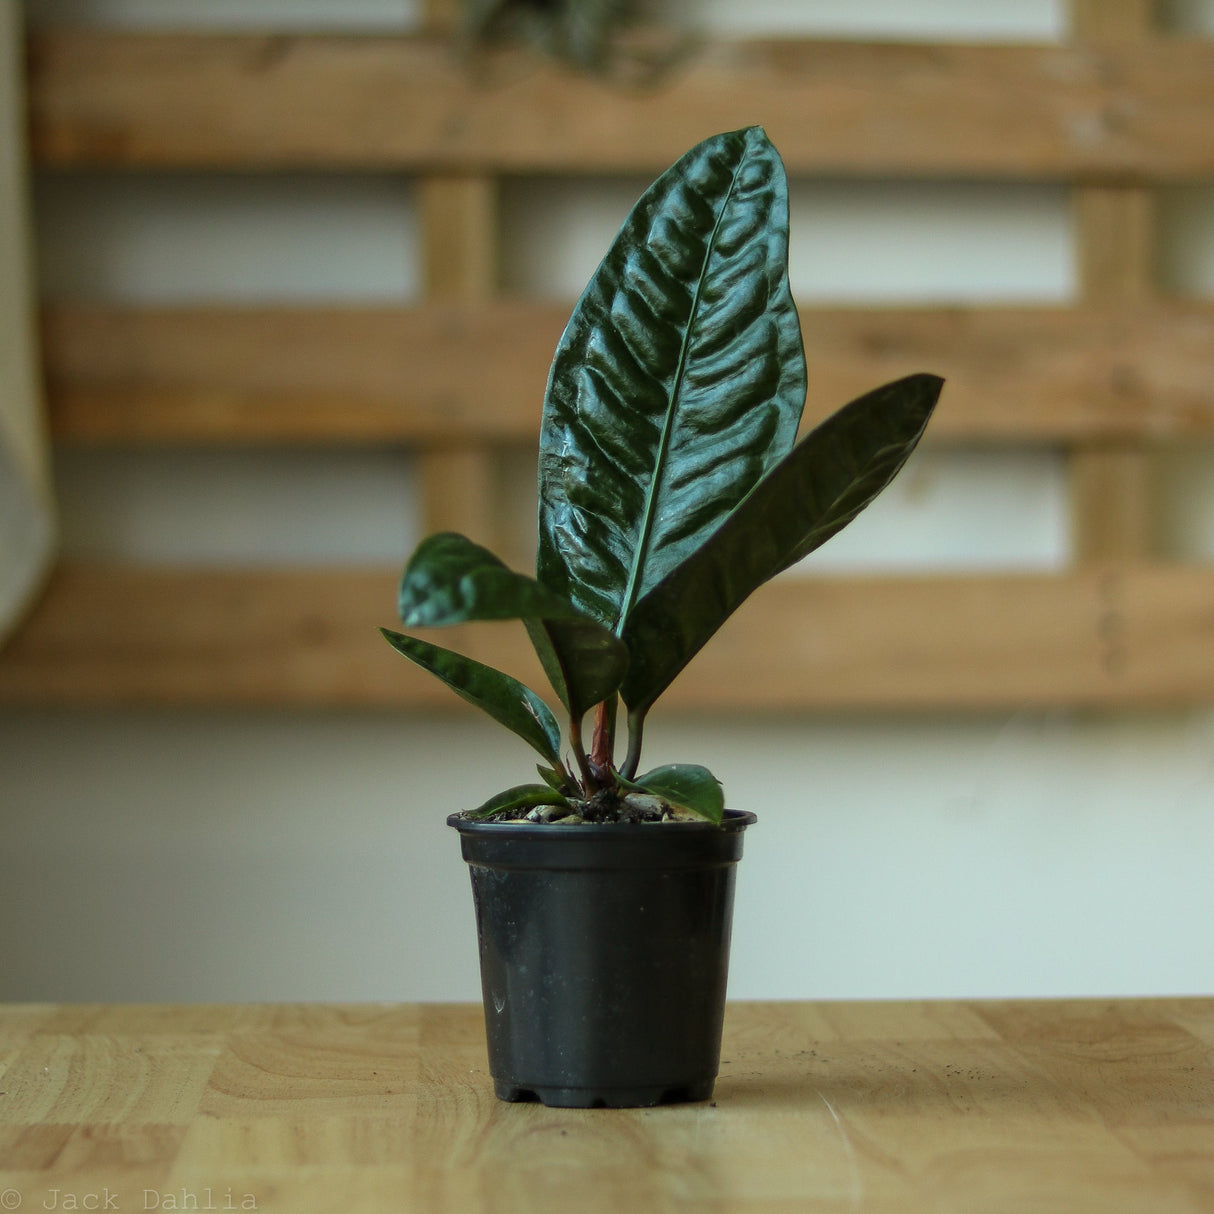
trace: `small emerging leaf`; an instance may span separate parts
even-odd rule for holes
[[[474,660],[419,639],[384,629],[380,629],[386,640],[400,653],[444,682],[462,698],[485,712],[527,742],[550,763],[558,764],[561,741],[559,725],[552,713],[536,693],[509,675]]]
[[[541,764],[537,764],[537,771],[541,777],[550,788],[562,794],[573,794],[576,790],[569,786],[568,781],[552,768]]]
[[[474,818],[486,818],[502,812],[542,805],[557,805],[568,806],[568,801],[563,795],[546,785],[526,784],[511,788],[497,794],[476,809],[468,812],[466,816]]]
[[[724,818],[724,796],[721,784],[709,770],[699,765],[676,764],[658,767],[626,784],[661,797],[672,805],[696,814],[718,826]]]

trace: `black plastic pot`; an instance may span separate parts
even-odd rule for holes
[[[470,867],[477,923],[490,1069],[498,1098],[508,1101],[535,1099],[559,1107],[632,1107],[710,1098],[717,1073],[726,988],[735,867],[742,854],[743,830],[756,821],[755,814],[729,811],[721,828],[707,823],[554,826],[473,822],[452,814],[447,823],[460,832],[463,855]]]

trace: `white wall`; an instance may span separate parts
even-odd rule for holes
[[[466,715],[427,719],[402,714],[14,713],[0,714],[0,999],[474,998],[477,992],[467,880],[444,815],[530,773],[522,744]],[[668,718],[656,711],[647,757],[711,762],[734,804],[760,813],[740,875],[732,993],[738,997],[1073,994],[1210,991],[1214,985],[1210,868],[1214,855],[1214,711],[1096,719],[1066,714],[914,718]],[[407,299],[416,289],[415,227],[408,183],[390,179],[121,177],[46,177],[37,189],[39,259],[45,293],[130,299]],[[56,464],[70,556],[190,562],[402,560],[418,533],[409,459],[390,451],[64,453]],[[1052,187],[794,182],[792,272],[799,296],[818,300],[1061,301],[1074,293],[1073,235],[1066,192]],[[1053,453],[925,451],[874,509],[794,575],[837,569],[1060,568],[1069,556],[1063,462]],[[644,181],[514,183],[504,190],[507,287],[564,299],[576,295]],[[719,27],[938,37],[1055,38],[1063,26],[1058,2],[712,0],[696,10]],[[258,23],[408,25],[413,6],[384,0],[188,4],[181,0],[36,0],[30,15],[164,23]],[[1169,461],[1163,516],[1168,551],[1194,559],[1214,559],[1214,473],[1209,452],[1189,451]],[[1214,293],[1214,193],[1191,189],[1168,198],[1162,267],[1174,290]],[[1189,31],[1214,32],[1214,3],[1169,5]]]

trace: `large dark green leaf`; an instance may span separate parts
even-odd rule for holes
[[[782,162],[762,130],[756,127],[712,137],[684,156],[641,197],[575,309],[557,349],[549,380],[541,431],[539,581],[618,633],[631,607],[694,551],[792,445],[805,395],[805,366],[799,326],[787,279],[787,192]]]
[[[538,695],[518,681],[498,670],[425,641],[386,629],[380,629],[386,640],[400,653],[447,684],[457,695],[485,712],[527,742],[551,764],[558,767],[561,742],[559,725],[551,712]]]
[[[440,627],[475,621],[523,619],[539,657],[560,698],[572,714],[579,716],[618,690],[628,664],[627,650],[614,634],[537,581],[513,571],[488,550],[457,533],[447,532],[431,536],[420,544],[405,569],[397,599],[401,618],[408,627]]]
[[[921,435],[936,404],[943,380],[925,373],[897,381],[858,398],[818,426],[771,471],[706,542],[637,604],[627,622],[623,637],[631,652],[631,664],[621,694],[633,713],[645,711],[689,661],[754,589],[829,539],[878,495],[903,465]]]

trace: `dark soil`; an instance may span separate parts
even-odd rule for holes
[[[651,796],[642,799],[622,795],[618,789],[604,789],[593,795],[589,800],[573,802],[572,811],[559,806],[518,807],[495,814],[482,820],[494,822],[529,821],[540,823],[582,822],[594,824],[611,823],[636,824],[669,820],[671,815],[667,806]]]
[[[598,792],[588,801],[583,804],[581,815],[587,822],[602,823],[613,822],[636,823],[661,821],[663,817],[661,810],[652,806],[636,806],[620,796],[617,790],[608,789]]]

